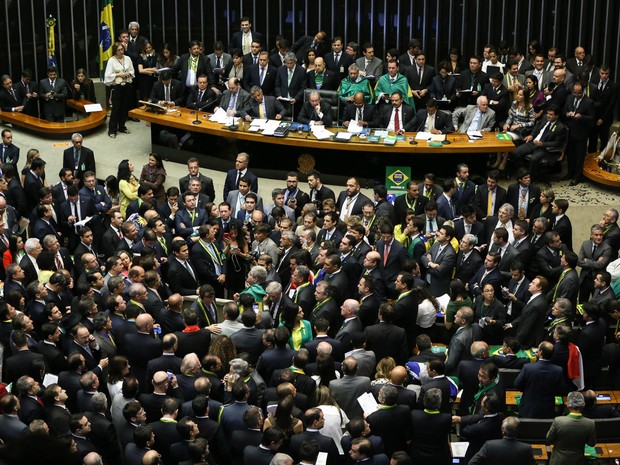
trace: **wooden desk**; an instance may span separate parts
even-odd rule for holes
[[[598,152],[594,153],[587,154],[584,164],[583,175],[587,178],[601,184],[614,187],[620,187],[620,176],[617,174],[608,172],[600,168],[598,164],[597,158],[599,154]]]
[[[0,120],[39,133],[50,135],[63,136],[70,135],[77,132],[83,133],[96,128],[105,123],[107,117],[107,113],[105,109],[101,111],[88,113],[86,117],[80,120],[76,121],[60,123],[61,122],[50,122],[45,120],[17,112],[0,112]],[[67,106],[81,113],[86,113],[83,106],[94,103],[86,100],[79,100],[69,99],[65,102]]]
[[[546,445],[540,444],[532,444],[531,446],[535,461],[548,461],[549,459],[548,453],[546,447]]]
[[[415,136],[415,133],[406,133],[406,141],[401,141],[392,146],[387,146],[382,143],[371,143],[354,135],[349,142],[336,142],[328,140],[319,140],[310,134],[304,133],[290,133],[284,138],[265,136],[256,132],[248,132],[249,123],[240,121],[238,130],[232,131],[227,129],[221,124],[208,121],[207,113],[199,113],[200,124],[193,124],[196,118],[196,112],[183,108],[175,114],[159,114],[148,112],[141,107],[130,111],[128,116],[164,126],[189,131],[255,142],[302,147],[310,149],[328,149],[341,151],[407,154],[422,154],[439,153],[444,154],[510,152],[514,151],[514,144],[510,141],[496,139],[495,133],[484,133],[483,139],[471,143],[465,134],[453,133],[446,137],[452,144],[439,147],[432,147],[425,141],[419,141],[418,145],[410,145],[408,141]],[[344,129],[331,128],[333,133]]]
[[[605,443],[607,444],[603,444],[604,448],[606,451],[606,458],[612,459],[619,458],[620,458],[620,443]]]
[[[516,406],[517,404],[517,396],[521,396],[523,392],[517,391],[506,391],[506,405],[511,406]],[[557,406],[562,405],[563,399],[561,403],[558,399],[562,399],[561,397],[557,396],[556,395],[556,400],[555,405]]]

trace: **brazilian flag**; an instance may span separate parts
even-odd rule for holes
[[[100,74],[102,78],[104,74],[107,62],[113,55],[114,32],[112,11],[113,7],[113,0],[100,0],[100,35],[99,50],[100,54],[99,58],[100,70]]]

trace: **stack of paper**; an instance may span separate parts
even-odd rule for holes
[[[360,134],[364,129],[363,127],[359,125],[356,121],[352,120],[351,120],[347,129],[348,132],[352,134]]]
[[[262,135],[274,135],[275,130],[279,127],[280,121],[276,120],[267,120],[263,127]]]
[[[330,139],[334,134],[323,126],[324,125],[313,125],[312,128],[312,133],[317,139],[322,140]]]

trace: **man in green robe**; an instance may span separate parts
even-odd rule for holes
[[[375,85],[374,94],[377,98],[381,97],[384,102],[389,104],[390,100],[390,95],[394,92],[398,91],[403,97],[405,103],[413,107],[415,113],[415,106],[412,91],[409,85],[407,78],[399,73],[399,67],[397,59],[392,59],[388,61],[387,68],[388,73],[380,77]]]
[[[353,102],[354,95],[358,92],[363,92],[366,103],[371,103],[374,97],[373,91],[370,82],[367,78],[360,76],[360,72],[359,67],[355,64],[351,64],[348,69],[349,74],[347,78],[343,79],[340,85],[339,90],[340,97],[345,103],[349,103]]]

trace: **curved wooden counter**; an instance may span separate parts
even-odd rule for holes
[[[70,135],[77,132],[82,133],[89,131],[98,127],[105,123],[108,114],[104,108],[102,111],[88,113],[86,117],[78,121],[67,122],[63,123],[57,122],[50,122],[42,119],[16,112],[0,112],[0,120],[39,133],[48,135],[61,136]],[[83,106],[94,103],[86,100],[79,100],[69,99],[65,102],[67,106],[81,113],[86,113]]]
[[[177,114],[158,114],[145,111],[142,107],[130,111],[129,116],[146,121],[168,127],[180,129],[185,131],[202,133],[224,137],[272,144],[305,147],[309,149],[326,149],[347,151],[421,154],[438,153],[477,153],[510,152],[514,151],[514,144],[508,140],[498,140],[494,133],[484,133],[483,139],[471,143],[466,135],[458,133],[448,134],[447,139],[452,143],[441,147],[432,147],[425,141],[419,141],[418,145],[410,145],[409,140],[414,137],[415,133],[406,133],[406,141],[400,141],[393,145],[386,145],[382,143],[373,143],[353,135],[349,142],[336,142],[328,140],[319,140],[307,133],[290,133],[285,137],[265,136],[257,132],[247,132],[250,123],[239,123],[239,130],[233,131],[227,129],[221,124],[208,121],[208,113],[199,113],[200,124],[193,124],[197,114],[191,110],[182,108]],[[330,128],[334,132],[343,129]]]
[[[595,182],[612,187],[619,188],[620,186],[620,175],[608,172],[599,167],[597,159],[599,152],[587,154],[584,164],[583,175],[587,178]]]

